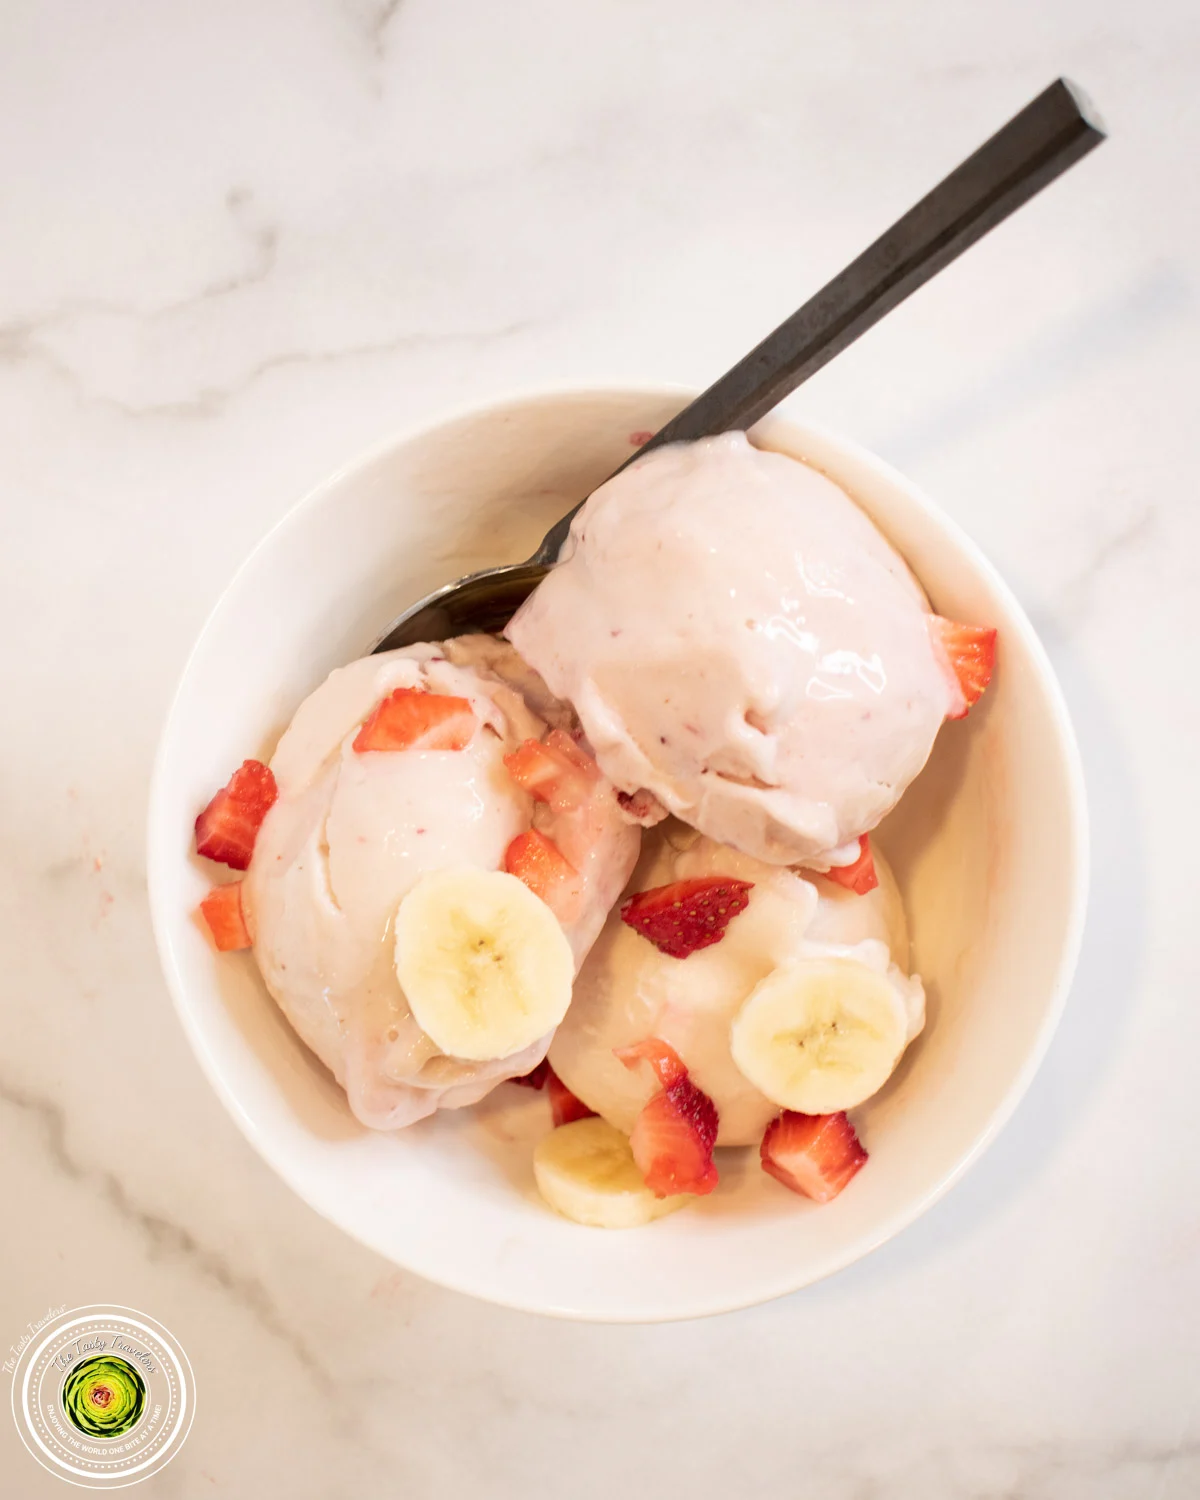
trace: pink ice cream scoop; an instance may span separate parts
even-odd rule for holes
[[[901,557],[844,491],[817,470],[785,456],[756,448],[739,432],[651,452],[595,491],[576,519],[559,562],[510,622],[507,636],[557,696],[572,703],[605,774],[627,795],[651,793],[663,807],[712,838],[770,863],[826,866],[852,861],[857,837],[882,820],[926,762],[942,721],[964,705],[954,671],[929,621],[927,599]]]
[[[400,1128],[437,1110],[474,1104],[504,1079],[525,1074],[545,1056],[549,1034],[515,1055],[481,1063],[446,1056],[417,1023],[397,978],[391,932],[397,906],[425,874],[454,866],[506,869],[513,842],[537,830],[578,873],[553,906],[578,966],[589,950],[637,860],[641,833],[624,816],[611,787],[597,772],[571,802],[539,803],[510,774],[505,757],[548,736],[565,735],[573,719],[503,642],[479,636],[368,657],[337,670],[299,706],[270,763],[279,791],[258,832],[243,891],[245,913],[262,977],[292,1027],[342,1084],[356,1118],[375,1129]],[[455,747],[360,754],[359,733],[377,705],[398,689],[469,704],[470,727]],[[585,752],[570,741],[576,761],[590,766]]]

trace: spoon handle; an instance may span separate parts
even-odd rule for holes
[[[731,430],[748,429],[802,383],[923,284],[1102,141],[1106,134],[1080,91],[1061,77],[1033,100],[882,235],[853,262],[625,461],[629,463],[650,449],[669,442],[693,440]],[[540,563],[555,561],[575,511],[552,528],[535,557]]]

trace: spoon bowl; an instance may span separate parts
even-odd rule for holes
[[[478,571],[435,590],[414,604],[370,649],[373,654],[423,642],[439,641],[474,632],[499,634],[522,603],[547,573],[548,565],[532,560]]]

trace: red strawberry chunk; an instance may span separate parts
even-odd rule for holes
[[[269,767],[257,760],[247,760],[232,776],[226,786],[217,793],[196,819],[195,830],[197,849],[201,855],[239,870],[248,869],[259,828],[277,797],[277,784]]]
[[[941,649],[956,680],[962,697],[947,715],[950,720],[965,717],[970,707],[977,702],[990,682],[994,669],[997,632],[995,628],[974,626],[931,615],[927,617],[932,638]]]
[[[718,1127],[718,1115],[712,1100],[685,1077],[652,1097],[640,1112],[630,1137],[631,1151],[649,1189],[661,1198],[683,1193],[704,1195],[715,1189],[719,1175],[711,1157]]]
[[[614,1049],[614,1055],[628,1067],[632,1069],[642,1060],[651,1063],[662,1087],[667,1088],[687,1075],[686,1067],[674,1049],[666,1041],[653,1037],[630,1046]]]
[[[535,1068],[525,1075],[513,1078],[508,1081],[520,1086],[540,1090],[545,1086],[550,1069],[548,1060],[543,1059]]]
[[[759,1149],[763,1169],[791,1190],[822,1204],[836,1197],[869,1158],[845,1113],[814,1116],[787,1111],[768,1126]]]
[[[549,1067],[547,1078],[547,1092],[551,1107],[553,1122],[555,1127],[567,1124],[577,1120],[594,1116],[596,1112],[591,1109],[576,1096]]]
[[[200,904],[200,911],[208,926],[216,947],[221,952],[244,950],[251,947],[251,939],[245,922],[241,899],[242,882],[238,881],[213,888]]]
[[[355,752],[415,750],[428,751],[455,751],[463,749],[473,737],[478,724],[469,701],[461,697],[431,693],[418,689],[398,688],[380,702],[361,727],[353,743]]]
[[[721,941],[729,922],[747,906],[753,883],[721,876],[707,876],[676,882],[635,894],[623,903],[620,910],[622,920],[669,956],[684,958],[696,951]]]
[[[864,833],[859,840],[860,857],[852,864],[847,866],[833,867],[823,873],[827,879],[860,895],[864,895],[878,886],[878,880],[868,836]]]
[[[690,1081],[685,1066],[674,1049],[659,1038],[650,1038],[631,1047],[615,1049],[615,1054],[631,1069],[641,1060],[650,1062],[663,1086],[644,1106],[629,1137],[633,1155],[648,1187],[660,1198],[683,1193],[703,1195],[713,1191],[719,1178],[712,1157],[719,1125],[718,1113],[711,1098]]]
[[[531,829],[516,837],[509,845],[505,855],[505,870],[520,879],[553,909],[556,901],[564,901],[577,882],[577,872],[563,856],[555,843],[537,830]]]
[[[537,800],[549,802],[561,782],[573,773],[574,768],[541,741],[531,738],[525,740],[517,749],[504,757],[505,766],[514,781]]]
[[[548,803],[555,811],[566,812],[579,808],[587,799],[601,776],[595,761],[562,730],[553,730],[544,741],[529,739],[504,758],[506,767],[513,779],[536,799]]]

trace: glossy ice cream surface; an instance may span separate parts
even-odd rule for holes
[[[579,899],[564,930],[579,963],[588,951],[637,859],[639,834],[622,817],[615,797],[599,798],[580,813],[553,815],[515,784],[502,761],[523,739],[541,737],[549,722],[566,725],[571,718],[503,642],[470,636],[441,646],[420,646],[364,659],[336,671],[298,709],[271,762],[280,795],[261,826],[247,878],[245,903],[258,963],[265,982],[291,1024],[341,1083],[359,1120],[377,1128],[399,1128],[440,1108],[474,1104],[499,1081],[529,1071],[545,1053],[548,1036],[519,1055],[483,1064],[444,1056],[417,1025],[395,975],[391,934],[396,907],[424,872],[464,865],[501,869],[509,842],[536,822],[547,830],[582,876]],[[352,743],[358,727],[379,701],[400,686],[467,698],[480,726],[462,750],[356,754]]]
[[[649,790],[665,808],[712,838],[773,864],[806,863],[818,868],[853,861],[855,838],[877,825],[924,764],[958,688],[926,625],[928,602],[902,559],[845,492],[818,471],[783,455],[755,449],[741,433],[655,450],[597,490],[577,517],[559,563],[509,624],[507,635],[557,696],[572,703],[604,772],[626,793]]]
[[[852,957],[888,975],[905,1007],[910,1042],[924,1025],[924,994],[920,979],[907,977],[909,939],[899,893],[885,861],[875,852],[879,887],[865,896],[855,895],[818,876],[809,877],[758,861],[671,821],[648,834],[631,888],[640,890],[715,873],[753,882],[748,907],[731,921],[720,942],[679,959],[664,954],[622,922],[614,910],[577,979],[572,1005],[550,1048],[551,1064],[573,1093],[617,1127],[628,1132],[657,1085],[648,1069],[629,1070],[612,1053],[654,1035],[670,1043],[687,1065],[691,1079],[713,1099],[720,1117],[718,1145],[756,1145],[779,1109],[742,1076],[730,1053],[730,1024],[751,991],[773,971],[800,959],[825,956]]]

